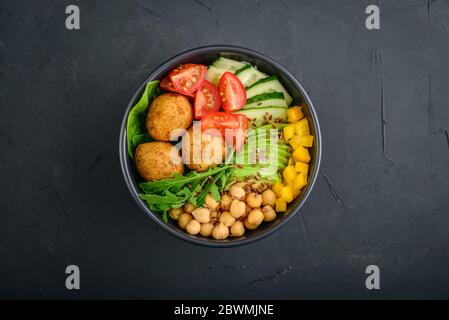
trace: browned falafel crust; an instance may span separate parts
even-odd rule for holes
[[[155,141],[141,144],[136,148],[135,155],[135,162],[137,170],[143,179],[149,181],[158,180],[171,177],[175,173],[183,174],[184,168],[178,151],[172,144],[165,142]],[[176,163],[171,162],[173,159]]]
[[[179,94],[173,93],[164,93],[155,98],[150,105],[147,115],[146,122],[146,127],[149,133],[155,140],[162,141],[170,141],[170,135],[174,129],[186,129],[191,126],[193,119],[193,115],[192,106],[188,98]]]

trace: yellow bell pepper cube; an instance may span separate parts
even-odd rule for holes
[[[301,190],[302,189],[297,189],[294,184],[294,181],[287,184],[290,186],[290,187],[293,193],[293,199],[294,199],[300,194]]]
[[[301,146],[301,138],[300,136],[295,134],[289,141],[290,146],[294,149],[299,148],[297,147]]]
[[[292,107],[287,110],[288,122],[293,123],[298,121],[305,117],[300,106],[295,106],[293,107]]]
[[[279,182],[277,182],[273,185],[272,189],[276,196],[279,197],[281,196],[281,191],[283,187],[283,184]]]
[[[295,165],[296,161],[295,161],[294,157],[290,157],[288,161],[288,165],[296,166]]]
[[[292,191],[293,195],[293,199],[294,198],[296,193],[297,193],[297,189],[295,188],[294,181],[290,181],[292,182],[289,182],[285,185],[289,186]]]
[[[307,183],[307,177],[305,174],[301,173],[297,175],[293,182],[293,185],[295,190],[301,190]]]
[[[295,150],[293,153],[294,158],[298,161],[309,163],[311,159],[309,152],[306,148],[300,146],[296,149]]]
[[[296,172],[301,173],[307,176],[308,174],[309,165],[305,163],[299,161],[295,163],[295,168]]]
[[[288,202],[291,202],[293,199],[293,191],[291,187],[292,186],[286,185],[288,186],[284,186],[281,191],[281,198]]]
[[[296,129],[295,128],[292,124],[288,124],[290,125],[285,126],[283,130],[284,137],[286,141],[290,140],[293,136],[295,132]]]
[[[284,199],[280,198],[279,197],[276,201],[276,211],[279,212],[285,212],[287,208],[287,203]]]
[[[295,133],[300,136],[307,135],[311,134],[310,133],[310,131],[309,124],[307,118],[303,118],[303,119],[293,124],[295,128]]]
[[[297,174],[294,166],[290,165],[283,170],[283,176],[286,181],[289,182],[293,181],[296,177]]]
[[[313,136],[311,135],[305,135],[301,136],[297,134],[296,134],[289,140],[289,144],[293,147],[291,148],[296,149],[300,146],[305,147],[311,147],[313,144]]]
[[[315,138],[311,135],[303,135],[305,136],[301,136],[301,146],[306,147],[312,147],[313,143],[313,138]]]
[[[295,189],[294,195],[294,199],[299,196],[300,192],[301,194],[301,189],[297,189],[296,191]]]

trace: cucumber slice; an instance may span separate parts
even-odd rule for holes
[[[249,99],[255,96],[260,95],[265,93],[278,92],[284,93],[283,94],[288,106],[292,103],[293,99],[292,98],[277,78],[276,76],[271,76],[260,80],[255,83],[248,88],[247,89],[247,98]]]
[[[266,73],[261,72],[255,68],[254,67],[250,67],[238,73],[238,75],[237,75],[244,85],[245,87],[249,87],[250,86],[259,80],[267,77]]]
[[[272,123],[281,123],[287,121],[287,108],[264,108],[260,109],[244,109],[234,112],[238,114],[243,114],[247,116],[249,123],[252,128],[261,126],[265,124]]]
[[[229,71],[234,72],[239,69],[249,64],[245,62],[242,62],[227,58],[223,57],[219,57],[212,65],[217,68],[224,69]]]
[[[271,93],[266,93],[255,96],[249,99],[247,99],[247,103],[251,103],[264,100],[271,99],[283,99],[284,97],[283,93],[279,92],[273,92]]]
[[[237,75],[243,71],[252,67],[249,63],[244,66],[235,71],[234,74]]]
[[[224,73],[228,71],[228,70],[215,67],[215,66],[212,65],[208,67],[207,75],[206,76],[206,80],[207,80],[216,86],[217,86],[221,77]]]
[[[271,93],[267,93],[255,96],[247,100],[247,104],[243,107],[243,109],[247,109],[262,108],[273,107],[288,108],[286,101],[283,98],[283,93],[277,92],[273,92]]]
[[[253,103],[247,104],[242,108],[245,109],[257,109],[271,107],[283,108],[287,109],[288,107],[286,101],[283,99],[267,99],[269,100],[264,100],[255,102]]]

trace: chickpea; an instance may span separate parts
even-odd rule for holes
[[[245,191],[242,187],[237,185],[233,185],[230,190],[230,193],[233,198],[239,200],[243,200],[245,197]]]
[[[186,203],[184,206],[184,212],[189,213],[191,214],[196,208],[195,206],[189,203]]]
[[[249,193],[246,197],[246,202],[250,208],[257,208],[261,206],[262,202],[262,197],[260,194],[254,193]]]
[[[231,215],[235,218],[239,218],[241,216],[245,214],[246,206],[244,202],[239,200],[233,200],[230,207],[230,211]]]
[[[181,229],[185,229],[188,223],[193,219],[192,215],[191,215],[187,213],[183,213],[179,216],[178,220],[178,224]]]
[[[214,225],[211,223],[203,223],[205,224],[201,224],[200,234],[205,237],[208,237],[212,235],[212,232],[214,228]]]
[[[246,218],[248,214],[251,210],[251,208],[250,207],[246,205],[245,208],[245,213],[238,218],[236,219],[243,222]]]
[[[248,222],[248,219],[245,219],[244,221],[244,225],[246,229],[251,230],[253,230],[257,228],[258,226],[259,225],[252,224]]]
[[[273,221],[276,217],[276,213],[272,206],[267,205],[263,207],[262,210],[264,217],[264,219],[262,219],[266,222],[270,222]]]
[[[260,225],[264,219],[264,215],[260,209],[258,208],[256,209],[251,210],[247,217],[248,223],[255,225]]]
[[[231,208],[230,207],[232,201],[232,198],[227,194],[223,194],[221,198],[220,205],[222,209],[227,211]]]
[[[195,220],[191,220],[188,224],[187,223],[186,230],[189,234],[194,235],[198,234],[200,232],[201,226],[199,222]]]
[[[276,201],[276,196],[274,192],[270,189],[266,189],[262,194],[263,202],[262,200],[263,205],[265,205],[274,206]]]
[[[217,220],[219,216],[219,213],[216,211],[212,211],[210,215],[210,218],[211,222],[214,222],[214,220]]]
[[[229,213],[231,212],[225,211],[224,213],[223,211],[219,219],[220,223],[221,222],[228,227],[229,227],[237,220]]]
[[[216,224],[213,230],[212,234],[213,238],[219,240],[223,240],[227,238],[229,234],[229,228],[226,226],[221,222],[217,223],[219,224]]]
[[[210,222],[210,213],[209,209],[202,207],[195,209],[192,214],[195,220],[201,223],[206,223]]]
[[[243,236],[245,232],[245,228],[243,223],[240,221],[235,221],[230,228],[230,231],[231,235],[236,237]]]
[[[238,186],[239,186],[243,188],[245,188],[248,184],[245,182],[238,182],[233,185]]]
[[[207,194],[206,198],[205,199],[205,205],[210,209],[213,211],[215,211],[219,204],[212,196],[211,194]]]
[[[250,207],[250,210],[248,210],[248,206],[246,206],[247,209],[246,209],[244,214],[238,218],[239,221],[243,221],[247,218],[248,214],[251,209]]]
[[[183,209],[181,208],[171,208],[169,212],[169,216],[174,220],[178,220],[179,216],[183,213]]]

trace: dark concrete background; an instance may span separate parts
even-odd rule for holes
[[[429,298],[449,298],[449,2],[417,0],[365,1],[215,1],[211,0],[167,1],[24,1],[0,0],[0,298]],[[281,62],[308,90],[317,110],[321,123],[324,146],[322,170],[314,190],[300,215],[273,236],[246,247],[219,250],[199,247],[182,242],[161,230],[138,209],[127,190],[121,174],[118,158],[118,133],[125,106],[137,87],[157,65],[183,50],[206,44],[235,44],[255,49]],[[65,266],[75,264],[81,268],[81,291],[65,290]],[[368,31],[365,27],[365,7],[377,3],[381,10],[381,30]],[[67,4],[78,4],[81,10],[81,31],[67,31],[65,26]],[[365,290],[365,268],[371,264],[379,265],[381,273],[381,290]]]

